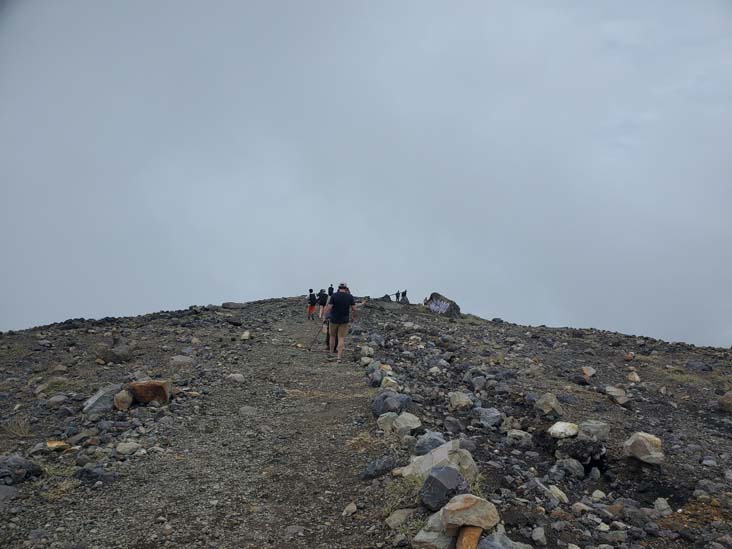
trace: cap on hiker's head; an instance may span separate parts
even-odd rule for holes
[[[347,289],[348,287],[347,283],[343,282],[340,282],[338,286],[339,289]]]

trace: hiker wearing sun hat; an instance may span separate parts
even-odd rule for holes
[[[350,321],[355,320],[355,300],[349,290],[348,286],[345,282],[341,282],[338,287],[338,290],[331,296],[330,301],[326,308],[325,316],[330,319],[329,333],[330,331],[329,349],[330,353],[337,352],[337,359],[340,364],[345,344],[345,340],[348,330],[348,325]],[[337,350],[336,347],[336,337],[338,341]]]

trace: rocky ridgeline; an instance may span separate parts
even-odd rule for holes
[[[73,320],[28,331],[0,334],[0,412],[0,546],[101,547],[157,546],[278,547],[565,548],[732,547],[732,355],[729,350],[697,347],[602,331],[521,326],[466,315],[446,296],[434,292],[421,306],[377,300],[365,305],[349,339],[351,364],[337,365],[308,350],[315,324],[305,322],[300,298],[225,304],[123,319]],[[371,388],[364,396],[361,375]]]
[[[424,303],[432,314],[413,314],[383,302],[375,302],[361,341],[359,361],[370,384],[380,390],[371,405],[378,429],[412,456],[398,468],[391,457],[376,459],[361,475],[367,479],[384,475],[388,484],[408,481],[416,492],[409,507],[393,509],[385,521],[394,532],[391,544],[431,549],[562,547],[732,547],[732,519],[731,402],[730,352],[592,330],[567,330],[514,326],[497,319],[488,323],[472,317],[460,317],[459,308],[436,292]]]

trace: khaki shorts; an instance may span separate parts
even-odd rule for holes
[[[330,322],[330,333],[331,337],[336,336],[340,339],[344,338],[347,334],[348,330],[348,323],[337,324]]]

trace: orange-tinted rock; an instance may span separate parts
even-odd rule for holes
[[[479,527],[471,526],[465,526],[460,529],[459,537],[457,541],[456,549],[476,549],[478,545],[483,529]]]
[[[443,507],[442,512],[442,517],[444,528],[451,528],[465,526],[476,526],[485,529],[491,529],[499,522],[500,518],[497,510],[494,504],[483,499],[470,494],[462,494],[452,498],[448,504]]]
[[[150,380],[130,383],[127,388],[131,393],[136,402],[145,404],[156,400],[159,404],[164,404],[169,401],[172,387],[170,381],[162,380]]]

